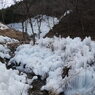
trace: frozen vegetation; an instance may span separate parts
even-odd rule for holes
[[[15,55],[10,61],[8,64],[9,66],[12,65],[17,69],[24,72],[28,72],[32,74],[33,73],[38,76],[38,75],[42,77],[41,78],[42,80],[46,79],[46,84],[41,87],[41,90],[46,90],[57,94],[62,93],[63,93],[66,95],[95,95],[95,54],[95,42],[90,39],[91,38],[86,38],[82,41],[80,38],[76,38],[72,39],[68,37],[69,38],[57,38],[55,37],[50,39],[50,38],[41,39],[35,43],[37,44],[33,46],[30,44],[32,43],[28,44],[22,45],[18,47],[15,53]]]
[[[6,45],[0,45],[0,95],[27,95],[28,93],[28,89],[30,88],[29,84],[27,84],[25,83],[29,80],[27,80],[27,75],[22,73],[19,73],[19,71],[10,69],[11,70],[7,70],[6,68],[6,64],[5,66],[6,63],[2,63],[2,61],[1,63],[2,59],[10,59],[11,56],[9,54],[10,51]]]
[[[6,36],[7,37],[3,36],[0,36],[0,58],[5,59],[10,59],[11,56],[8,54],[11,52],[10,49],[9,50],[7,44],[17,43],[19,41],[14,39],[13,39]]]
[[[0,95],[27,95],[28,93],[27,94],[29,86],[30,85],[26,84],[26,75],[22,73],[22,75],[19,75],[19,72],[14,70],[15,71],[11,70],[7,70],[5,64],[4,64],[0,62],[0,77],[1,75],[0,80]]]

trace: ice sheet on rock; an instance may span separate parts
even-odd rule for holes
[[[71,77],[72,74],[68,77],[69,81],[68,79],[67,83],[68,81],[67,86],[64,90],[65,90],[65,94],[68,95],[94,95],[95,94],[94,89],[95,91],[95,86],[94,82],[95,80],[95,76],[94,72],[92,68],[84,69],[82,68],[75,71],[71,71],[73,72],[71,73],[76,72],[76,74],[72,76]]]

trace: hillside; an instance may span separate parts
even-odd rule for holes
[[[44,15],[59,17],[64,14],[64,12],[68,9],[72,9],[72,6],[71,8],[69,7],[73,5],[70,4],[70,6],[65,6],[66,3],[71,3],[64,0],[23,0],[23,1],[11,6],[12,7],[10,7],[6,9],[1,10],[0,13],[0,21],[1,21],[7,24],[11,23],[24,21],[28,18],[27,15],[27,6],[29,10],[28,11],[28,15],[29,17],[33,17],[41,14]],[[2,13],[3,14],[4,22],[2,19]]]
[[[39,25],[38,27],[39,23],[40,23],[40,33],[41,31],[40,36],[43,37],[51,30],[53,26],[57,24],[59,21],[56,17],[46,16],[47,15],[42,15],[38,18],[41,19],[41,23],[39,22],[38,22],[36,18],[38,17],[31,18],[33,20],[31,22],[33,23],[33,27],[35,34],[36,32],[36,37],[38,37],[39,33]],[[8,24],[8,26],[18,31],[22,31],[23,33],[22,28],[22,23],[20,22],[18,23],[14,23]],[[28,19],[24,22],[24,26],[25,26],[27,22],[27,29],[26,33],[30,36],[32,35],[32,32],[31,27],[29,21],[29,19]],[[38,16],[39,16],[39,15],[38,14]],[[24,30],[25,30],[25,29],[24,28]]]
[[[82,8],[81,6],[77,8],[79,9],[75,10],[72,10],[70,13],[70,14],[65,15],[61,20],[59,23],[60,24],[55,25],[51,31],[50,29],[50,32],[46,34],[45,38],[46,37],[50,37],[57,36],[57,37],[59,36],[63,37],[67,37],[69,36],[73,38],[76,37],[86,38],[84,37],[88,36],[86,37],[91,36],[92,39],[95,39],[95,10],[94,6],[95,4],[93,0],[91,0],[93,1],[89,3],[88,1]],[[85,4],[83,3],[81,2],[81,4]]]
[[[16,39],[20,41],[24,40],[23,35],[25,35],[28,40],[29,37],[26,33],[20,32],[9,27],[1,23],[0,24],[0,35],[5,36]]]

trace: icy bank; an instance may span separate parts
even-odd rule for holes
[[[22,71],[34,73],[36,75],[40,75],[44,80],[46,77],[46,84],[43,86],[42,86],[41,90],[47,90],[58,94],[61,93],[65,93],[65,95],[95,95],[95,55],[95,42],[93,41],[89,38],[84,39],[83,41],[79,38],[72,39],[68,37],[69,38],[55,38],[57,37],[49,39],[51,38],[40,39],[35,46],[33,46],[30,44],[22,45],[17,48],[14,58],[11,59],[8,65],[14,64],[14,66],[18,69]],[[65,68],[68,68],[67,73],[65,73]]]
[[[26,83],[26,75],[25,74],[19,75],[19,72],[14,70],[15,71],[11,70],[7,70],[5,66],[6,65],[0,62],[0,77],[1,75],[0,80],[0,95],[28,95],[27,91],[28,92],[29,85],[27,84]]]

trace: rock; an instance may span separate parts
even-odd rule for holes
[[[30,95],[49,95],[48,92],[49,91],[41,91],[41,86],[42,88],[43,84],[44,86],[46,81],[41,79],[40,75],[39,77],[38,75],[38,79],[33,81],[33,83],[31,84],[33,87],[34,88],[30,88],[28,92],[29,94]]]
[[[3,58],[0,57],[0,62],[4,63],[5,62]]]

